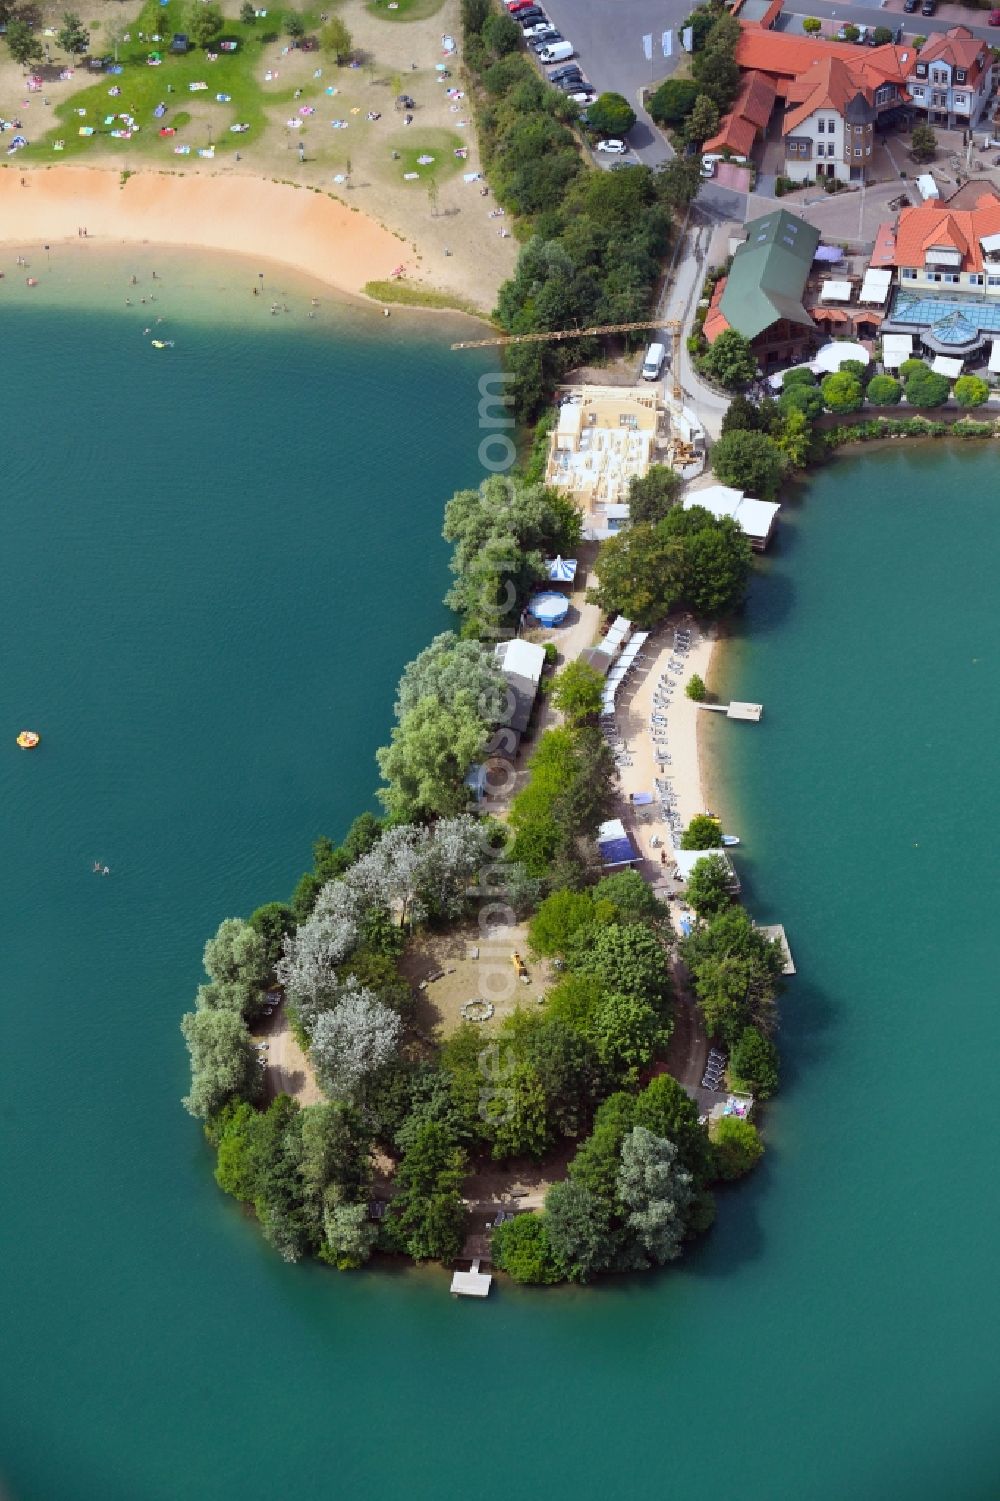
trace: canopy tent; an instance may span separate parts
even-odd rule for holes
[[[828,280],[823,282],[820,293],[820,301],[826,302],[848,303],[851,299],[852,287],[850,281],[838,280]]]
[[[887,269],[868,269],[865,273],[861,290],[859,296],[859,302],[881,306],[885,304],[888,298],[891,284],[891,271]]]
[[[564,559],[558,555],[554,559],[548,560],[546,564],[548,581],[562,583],[571,583],[575,580],[577,569],[577,559]]]
[[[823,374],[838,371],[846,361],[858,361],[863,365],[870,363],[870,356],[862,344],[844,340],[839,340],[823,346],[817,353],[812,362],[811,367],[815,374]]]
[[[933,360],[931,368],[934,373],[941,374],[952,380],[956,379],[961,376],[964,362],[960,359],[937,355]]]
[[[886,334],[882,340],[882,363],[889,369],[897,369],[901,364],[912,356],[913,344],[912,335]]]
[[[989,373],[996,373],[1000,372],[1000,340],[996,339],[991,342],[991,349],[988,366]]]
[[[613,819],[602,824],[598,832],[597,844],[603,867],[611,867],[638,864],[641,858],[620,819]]]
[[[817,248],[814,256],[813,261],[834,264],[844,259],[844,252],[840,247],[821,244]]]
[[[566,596],[550,591],[534,595],[528,602],[528,610],[543,626],[553,626],[563,622],[569,610],[569,602]]]

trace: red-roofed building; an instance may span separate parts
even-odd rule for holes
[[[972,127],[979,121],[987,107],[993,88],[993,61],[988,44],[975,38],[965,26],[955,26],[945,33],[938,33],[931,37],[915,57],[908,75],[907,85],[914,107],[923,112],[930,123],[950,127]]]
[[[776,95],[774,81],[752,70],[744,74],[739,93],[730,112],[723,116],[716,135],[704,143],[702,153],[722,153],[748,158],[758,135],[767,128],[774,106]]]
[[[879,119],[907,102],[906,79],[915,57],[914,50],[888,45],[870,49],[803,36],[794,36],[762,30],[759,26],[745,25],[736,50],[736,60],[750,77],[769,81],[786,106],[782,129],[785,140],[785,175],[798,183],[829,176],[846,182],[863,180],[871,161],[875,127]]]
[[[985,195],[973,210],[958,210],[930,201],[904,209],[900,215],[891,251],[879,232],[880,249],[885,248],[886,258],[883,263],[895,267],[900,285],[910,291],[963,291],[1000,298],[1000,202],[993,195]]]

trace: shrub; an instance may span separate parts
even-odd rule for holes
[[[632,129],[636,121],[635,112],[628,100],[618,93],[609,92],[601,94],[587,109],[587,118],[589,126],[599,134],[614,137],[624,136]]]
[[[778,1086],[779,1058],[775,1045],[754,1026],[748,1026],[741,1033],[730,1057],[730,1076],[734,1087],[745,1087],[762,1099],[768,1098],[775,1093]]]
[[[858,410],[862,403],[862,390],[860,382],[854,374],[840,372],[827,375],[821,386],[824,404],[833,413],[846,413]]]
[[[807,34],[815,34],[821,31],[822,27],[821,19],[809,16],[803,19],[802,25],[803,31]]]
[[[931,161],[936,154],[937,138],[933,129],[925,123],[919,123],[913,127],[911,138],[911,153],[916,161],[923,163]]]
[[[693,79],[668,79],[665,83],[661,84],[650,97],[648,103],[649,113],[655,122],[662,125],[674,125],[682,123],[690,113],[700,92],[698,85]]]
[[[707,693],[706,685],[701,677],[697,674],[693,674],[686,685],[685,690],[686,696],[696,702],[702,702],[706,699]]]
[[[749,495],[766,500],[772,500],[777,492],[785,472],[785,458],[772,439],[766,433],[734,431],[721,436],[712,449],[712,467],[720,483],[744,490]]]
[[[728,329],[720,333],[703,358],[707,373],[727,389],[736,390],[749,384],[757,374],[757,361],[748,340],[735,329]]]
[[[933,408],[944,404],[950,395],[950,383],[946,377],[935,373],[920,362],[916,362],[921,368],[912,372],[905,381],[905,390],[907,401],[910,405],[925,408]]]
[[[521,1284],[551,1284],[562,1280],[563,1274],[549,1241],[544,1214],[526,1213],[498,1225],[492,1234],[491,1253],[495,1265]]]
[[[712,1133],[716,1171],[719,1177],[725,1180],[733,1180],[743,1176],[755,1166],[765,1151],[757,1130],[751,1122],[737,1117],[724,1117],[715,1127]]]
[[[959,405],[965,408],[974,408],[984,405],[989,397],[989,387],[986,381],[980,377],[973,375],[963,375],[955,382],[954,391],[955,398]]]
[[[881,407],[897,405],[901,399],[902,389],[900,381],[888,375],[876,375],[869,383],[866,394],[867,399],[870,404]]]
[[[782,382],[782,393],[795,386],[802,385],[816,387],[818,383],[815,373],[807,366],[798,366],[784,372]]]

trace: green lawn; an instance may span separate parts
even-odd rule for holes
[[[468,161],[454,156],[455,149],[470,145],[461,136],[446,129],[427,128],[415,134],[415,126],[386,138],[385,149],[389,157],[387,175],[399,181],[405,173],[416,172],[420,177],[406,185],[416,189],[431,180],[440,184],[466,168]],[[418,158],[425,155],[434,156],[432,164],[420,164]],[[391,159],[392,150],[399,152],[399,159]]]
[[[122,156],[152,155],[174,164],[173,145],[186,143],[194,151],[211,143],[218,154],[247,149],[260,139],[268,122],[266,110],[269,105],[293,102],[294,89],[264,86],[262,55],[264,44],[277,38],[269,19],[251,26],[228,20],[222,37],[236,39],[240,49],[234,54],[219,52],[215,62],[208,61],[204,50],[196,49],[181,57],[167,52],[173,33],[186,30],[186,5],[174,0],[165,6],[150,0],[128,29],[132,41],[119,45],[118,55],[123,73],[94,75],[96,81],[75,91],[55,108],[56,126],[24,151],[25,158],[50,162],[78,158],[93,149],[120,148]],[[113,137],[110,132],[124,123],[109,116],[130,113],[141,128],[128,140]],[[294,107],[321,94],[322,84],[310,80]],[[177,138],[160,138],[160,126],[175,126]],[[162,54],[161,66],[149,66],[147,59],[154,49]],[[230,133],[230,124],[249,123],[248,133]],[[157,120],[152,112],[161,101],[168,107],[164,116]],[[189,83],[207,82],[208,90],[190,91]],[[328,71],[325,60],[316,52],[316,66]],[[80,127],[94,127],[93,136],[80,136]],[[78,66],[74,83],[88,75]],[[218,93],[230,94],[229,102],[217,102]],[[116,98],[108,93],[114,86],[122,91]],[[58,140],[64,142],[61,152],[53,149]],[[159,44],[148,39],[159,33]],[[140,30],[147,40],[137,40]]]
[[[442,6],[444,0],[370,0],[366,7],[370,14],[391,21],[402,22],[422,20],[435,14]],[[395,8],[389,8],[391,3]]]

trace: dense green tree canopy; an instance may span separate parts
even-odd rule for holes
[[[551,700],[555,707],[561,711],[568,722],[574,725],[596,720],[600,713],[603,697],[604,679],[601,673],[584,661],[577,659],[568,663],[554,679],[551,692]]]
[[[869,383],[866,393],[866,397],[869,404],[880,407],[898,405],[902,392],[901,382],[889,375],[875,375]]]
[[[775,498],[785,473],[785,459],[772,438],[761,432],[736,432],[725,433],[712,448],[712,468],[721,483],[743,490],[756,498],[770,500]]]
[[[737,391],[749,384],[756,377],[758,366],[757,359],[748,340],[735,329],[726,329],[719,334],[703,357],[703,364],[707,373],[728,390]]]
[[[469,802],[469,793],[464,780],[471,765],[484,753],[488,736],[486,726],[475,711],[461,704],[450,710],[433,699],[425,699],[404,715],[392,733],[391,745],[376,752],[379,769],[387,785],[379,793],[388,813],[396,820],[418,819],[434,815],[449,816],[461,812]]]
[[[829,411],[836,413],[846,413],[858,410],[862,403],[862,386],[857,377],[849,372],[842,371],[826,375],[821,386],[823,401]]]
[[[686,850],[717,849],[721,846],[722,825],[718,819],[708,814],[698,814],[692,818],[681,839],[681,848]]]
[[[686,606],[696,614],[710,616],[728,613],[743,601],[753,555],[744,532],[729,518],[717,519],[700,506],[685,509],[675,505],[659,524],[635,524],[612,536],[601,549],[595,569],[599,583],[589,594],[608,614],[623,613],[641,626],[652,626],[675,609]],[[730,435],[733,439],[754,438],[764,435],[739,433]],[[730,440],[721,438],[717,448]]]
[[[560,1281],[563,1275],[549,1241],[545,1214],[525,1213],[497,1225],[492,1235],[491,1252],[494,1265],[512,1277],[515,1282],[530,1284],[549,1284]]]
[[[612,137],[626,136],[636,123],[635,112],[628,100],[618,93],[608,92],[600,94],[587,108],[587,118],[589,126],[601,135]]]
[[[715,100],[707,93],[700,93],[686,122],[685,131],[686,138],[691,142],[700,144],[715,134],[719,126],[720,112]]]
[[[657,124],[676,125],[681,124],[691,112],[700,92],[698,84],[692,79],[681,79],[671,78],[659,86],[649,99],[649,112]]]
[[[716,1170],[720,1178],[728,1180],[740,1178],[753,1169],[765,1151],[757,1129],[750,1121],[736,1117],[726,1117],[717,1123],[712,1132]]]
[[[777,1050],[773,1042],[764,1036],[757,1027],[747,1026],[739,1035],[730,1057],[730,1070],[735,1082],[764,1100],[769,1098],[776,1092],[779,1076],[779,1063]]]
[[[663,519],[667,513],[677,502],[682,484],[681,477],[667,465],[654,464],[641,476],[634,476],[630,479],[628,495],[629,519],[632,524],[643,522],[655,523]]]
[[[686,900],[699,917],[705,918],[716,914],[732,903],[734,899],[731,874],[727,863],[721,856],[709,854],[695,863],[685,887]]]

